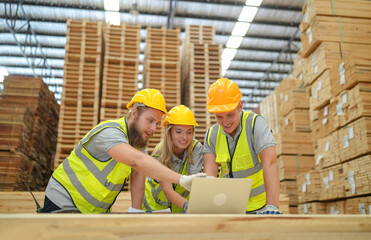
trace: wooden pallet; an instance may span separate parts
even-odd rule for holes
[[[79,21],[72,21],[70,18],[67,22],[67,37],[65,60],[63,82],[63,87],[61,109],[58,130],[60,136],[58,137],[57,152],[55,158],[55,168],[63,161],[67,153],[73,150],[73,148],[82,137],[94,126],[98,123],[99,113],[99,101],[101,74],[102,70],[103,36],[103,26],[102,22],[92,23],[87,20]]]
[[[138,90],[138,78],[139,54],[140,50],[139,46],[140,42],[140,27],[123,24],[119,26],[109,25],[104,25],[104,39],[105,45],[104,62],[102,84],[102,94],[100,102],[101,107],[99,121],[122,118],[128,111],[126,106]]]

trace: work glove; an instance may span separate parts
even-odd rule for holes
[[[181,175],[180,179],[179,180],[179,185],[184,188],[188,191],[190,191],[192,183],[193,178],[198,177],[205,177],[208,175],[205,173],[196,173],[198,174],[188,175]]]
[[[282,212],[280,212],[278,207],[274,205],[266,205],[266,206],[256,212],[256,214],[282,214]]]
[[[187,213],[189,201],[186,201],[183,206],[183,209],[185,213]]]

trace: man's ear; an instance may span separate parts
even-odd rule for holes
[[[243,101],[241,100],[238,106],[238,111],[241,112],[243,108]]]
[[[134,117],[137,117],[138,113],[138,109],[135,107],[133,108],[132,109],[131,115]]]

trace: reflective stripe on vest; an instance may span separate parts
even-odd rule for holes
[[[242,113],[241,119],[242,129],[237,141],[233,155],[230,155],[227,137],[223,134],[222,129],[219,125],[215,124],[209,131],[207,141],[210,146],[210,141],[216,141],[215,148],[216,157],[215,161],[219,163],[221,167],[219,177],[236,178],[248,178],[253,180],[252,189],[250,193],[250,199],[247,207],[247,211],[252,211],[260,208],[265,205],[266,197],[263,173],[263,166],[259,156],[255,152],[253,144],[254,141],[253,136],[253,132],[255,120],[258,115],[251,112]],[[218,137],[215,139],[211,139],[210,137],[212,133]]]
[[[70,194],[76,207],[83,213],[96,213],[109,211],[117,196],[123,188],[127,177],[131,174],[132,168],[113,159],[103,162],[92,157],[85,148],[84,144],[88,143],[93,136],[102,130],[109,127],[114,127],[122,131],[127,136],[127,131],[125,119],[123,118],[119,120],[112,120],[103,122],[94,128],[82,139],[71,153],[57,169],[53,172],[53,177],[65,187]]]
[[[145,194],[142,206],[142,210],[152,211],[161,210],[170,207],[173,213],[180,212],[184,210],[171,203],[167,200],[165,195],[160,186],[159,182],[154,179],[147,177],[145,184]],[[173,184],[173,189],[179,194],[183,197],[187,199],[189,198],[189,192],[178,184]],[[188,154],[185,160],[179,173],[183,175],[188,175],[187,167],[188,165]],[[193,145],[192,150],[198,142],[197,140],[193,140]]]

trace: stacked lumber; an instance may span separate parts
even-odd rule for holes
[[[54,168],[54,156],[56,148],[59,107],[53,93],[49,91],[48,87],[41,78],[36,78],[16,76],[10,76],[5,78],[3,83],[4,89],[0,99],[0,177],[0,191],[26,190],[24,182],[28,184],[34,190],[44,190]]]
[[[210,85],[220,78],[221,74],[221,63],[220,59],[222,46],[214,43],[215,29],[211,26],[190,25],[186,27],[186,35],[182,45],[182,77],[181,81],[182,87],[182,102],[194,112],[196,120],[199,125],[196,129],[195,136],[196,139],[203,143],[205,134],[208,128],[212,126],[215,122],[214,116],[207,111],[206,102],[208,90]]]
[[[301,35],[302,49],[302,55],[307,58],[321,42],[337,42],[363,44],[371,44],[369,40],[371,37],[371,19],[354,18],[346,17],[324,16],[316,15],[312,20],[307,29],[303,30]],[[369,4],[368,8],[371,8],[371,4]]]
[[[338,0],[331,1],[321,0],[308,0],[303,9],[304,17],[300,26],[302,45],[295,65],[298,69],[292,72],[297,80],[297,84],[305,87],[309,95],[310,107],[310,117],[312,132],[312,139],[315,149],[315,164],[320,173],[321,189],[319,203],[326,203],[326,214],[356,213],[356,211],[346,211],[345,205],[346,201],[355,197],[371,195],[369,188],[369,177],[366,172],[370,165],[369,157],[371,153],[370,144],[368,138],[370,126],[369,120],[370,114],[369,108],[371,96],[371,40],[371,14],[371,2],[359,0],[352,1]],[[309,203],[308,199],[299,198],[299,204],[300,208]]]
[[[274,136],[277,144],[276,148],[281,188],[281,192],[288,194],[290,199],[290,209],[291,213],[297,212],[298,199],[297,179],[297,175],[310,170],[314,169],[314,149],[311,140],[311,133],[309,111],[309,100],[305,89],[296,87],[297,81],[293,78],[287,78],[282,81],[273,94],[269,96],[260,104],[261,114],[267,121],[269,125],[275,127]]]
[[[102,84],[102,90],[100,114],[100,121],[120,118],[128,112],[126,106],[134,95],[138,90],[138,76],[139,56],[140,50],[139,46],[140,42],[140,26],[130,26],[122,23],[120,26],[110,25],[104,25],[104,44],[105,48],[104,55],[104,62]]]
[[[345,204],[345,210],[346,214],[357,214],[370,215],[371,213],[371,196],[366,196],[368,197],[364,197],[352,198],[346,199]]]
[[[297,179],[298,201],[301,203],[306,202],[306,203],[318,201],[320,198],[321,191],[320,172],[317,170],[313,170],[297,175]]]
[[[326,214],[326,203],[324,202],[312,202],[308,203],[300,204],[298,206],[298,213],[301,214]]]
[[[166,101],[166,106],[168,110],[175,106],[180,105],[181,101],[181,91],[180,68],[180,53],[179,49],[180,43],[180,29],[171,30],[163,27],[159,29],[148,27],[147,30],[147,34],[145,52],[143,79],[145,88],[151,88],[160,90]],[[164,131],[160,125],[151,139],[150,138],[148,149],[149,153],[153,152],[154,147],[159,143]]]
[[[335,201],[326,203],[326,213],[329,214],[334,215],[345,214],[345,200],[338,200],[340,201]]]
[[[371,180],[371,155],[366,155],[345,163],[341,166],[343,166],[345,184],[345,193],[346,197],[350,197],[367,195],[371,195],[371,188],[370,184]]]
[[[63,88],[61,103],[61,110],[58,131],[59,132],[58,139],[57,151],[55,159],[55,168],[68,156],[80,139],[98,123],[100,99],[99,101],[102,66],[103,26],[102,22],[90,22],[85,19],[82,21],[75,21],[68,19],[67,23],[65,63],[64,67]]]

